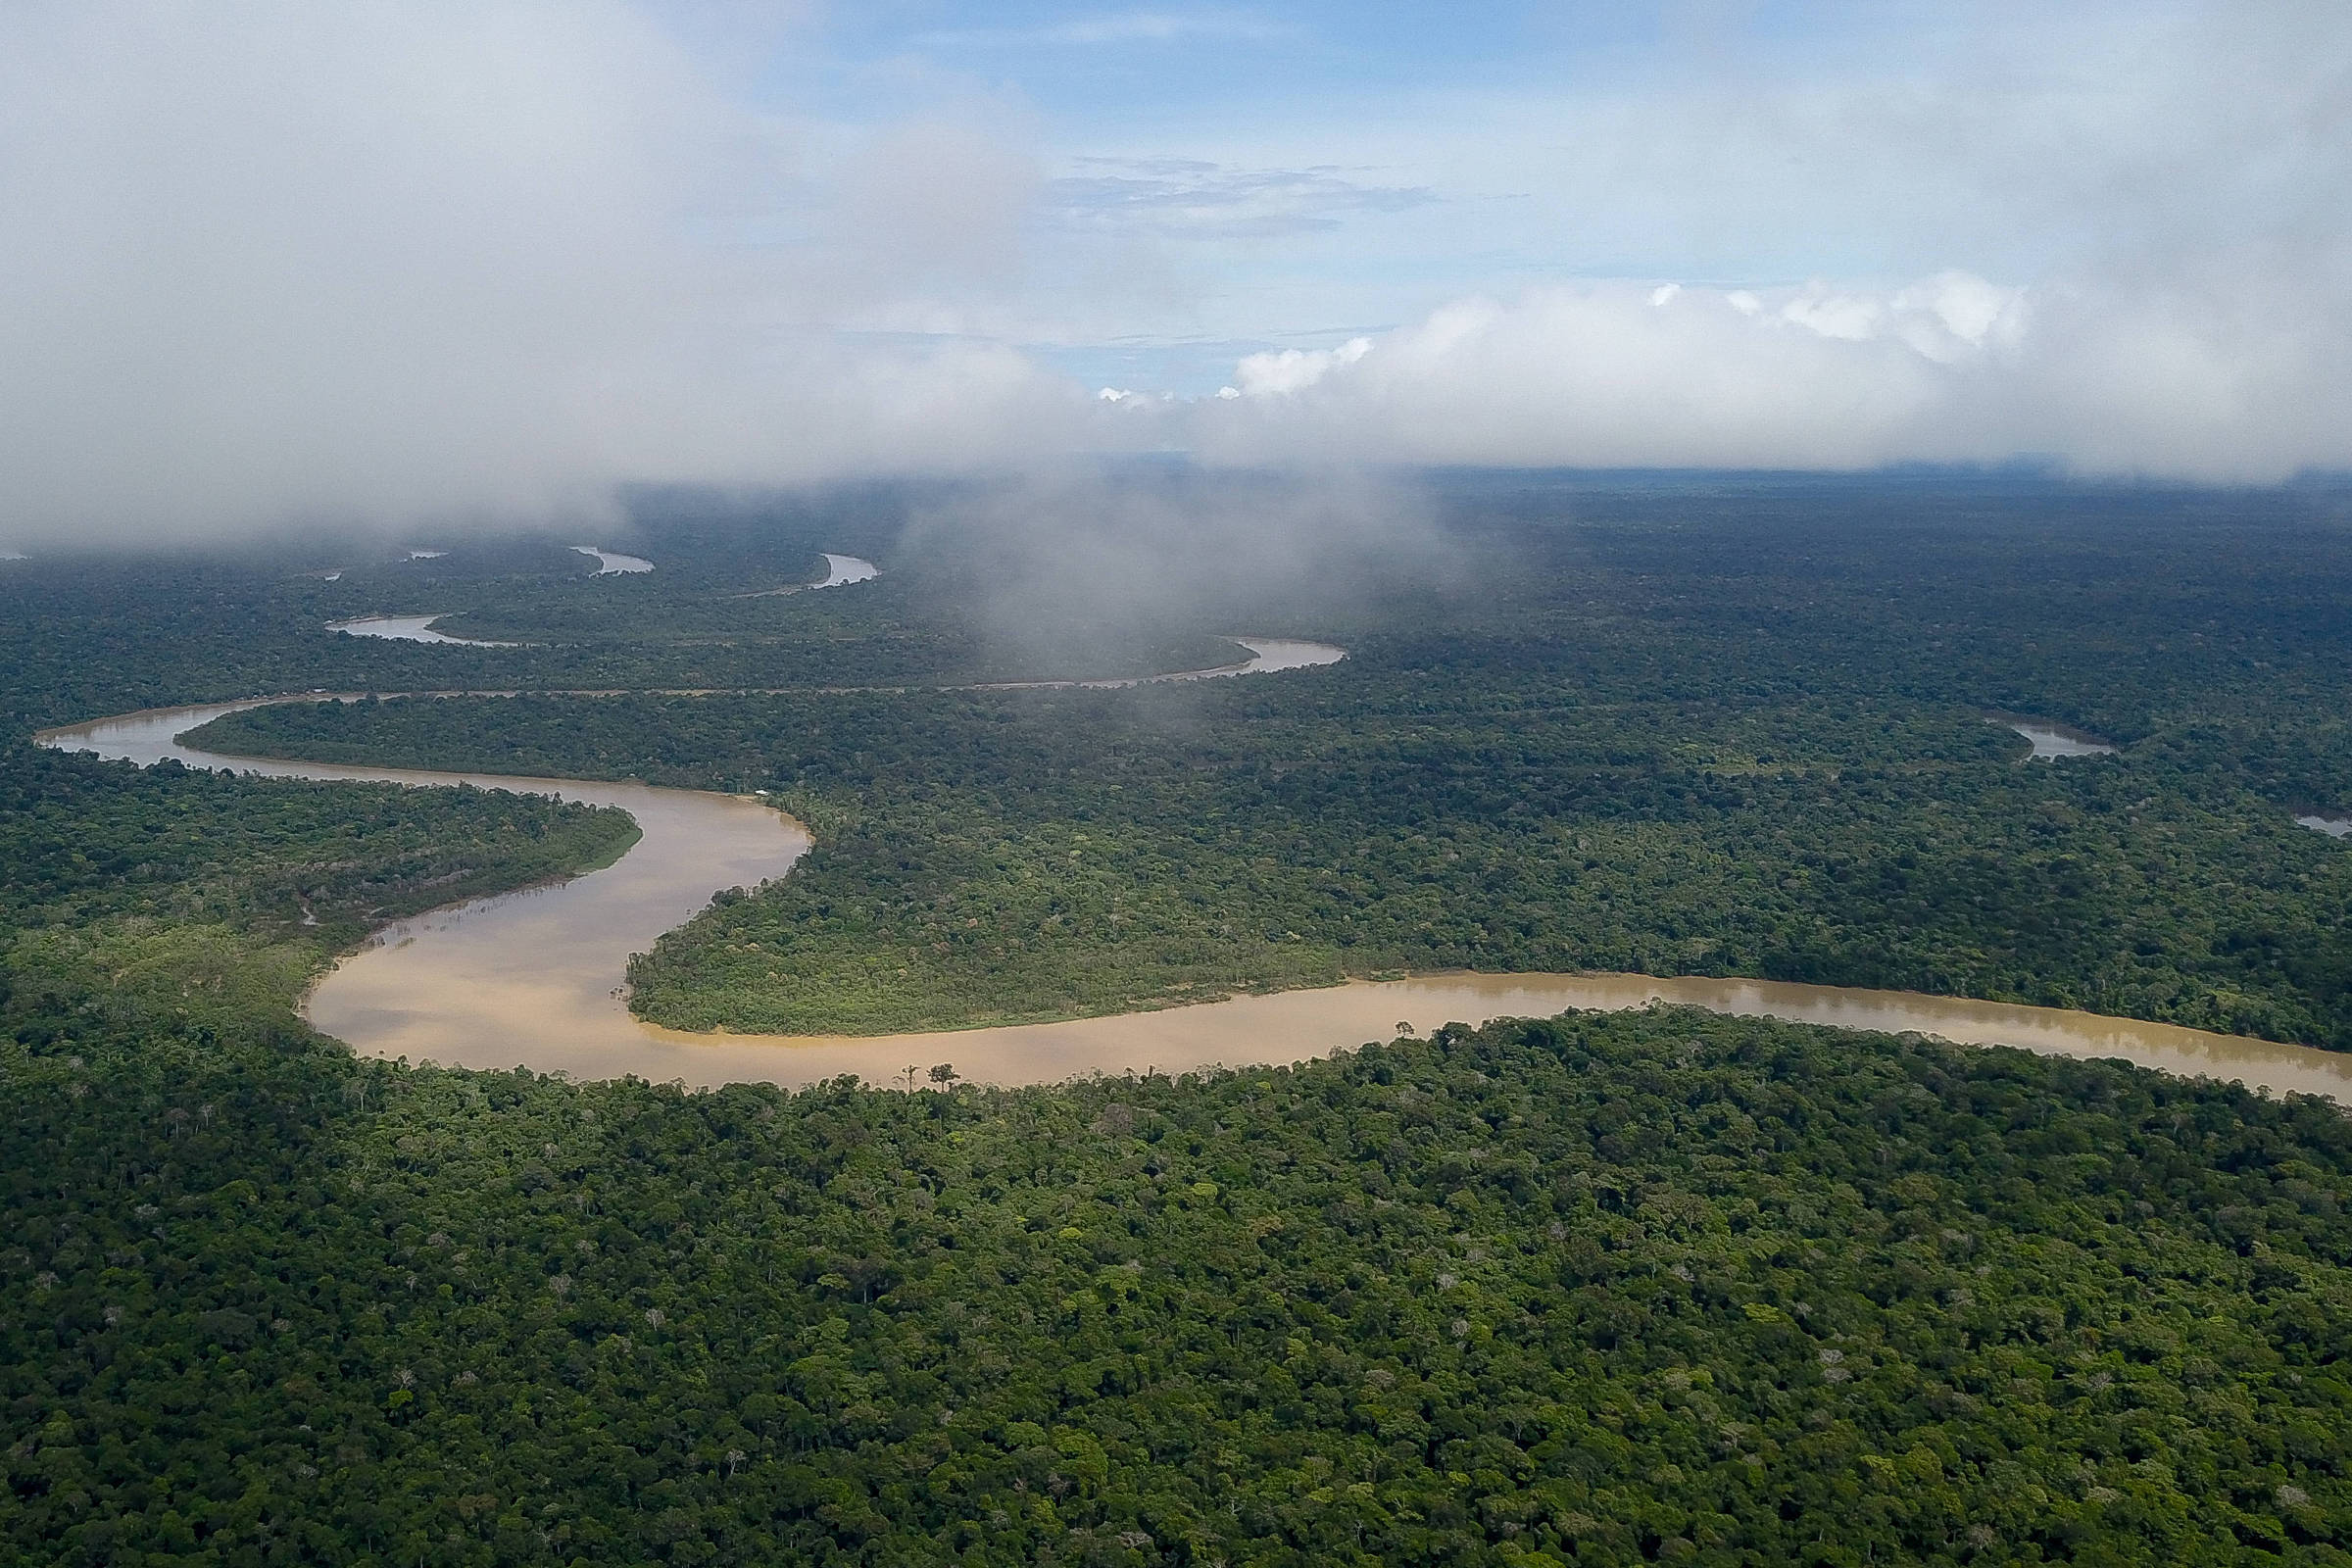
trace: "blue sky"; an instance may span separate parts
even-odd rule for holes
[[[1922,44],[1925,29],[1897,25],[1900,8],[1637,4],[1574,6],[1319,5],[1254,8],[884,5],[827,12],[810,25],[819,45],[761,82],[778,103],[816,104],[845,125],[878,122],[958,98],[1014,126],[1046,175],[1029,253],[1044,290],[1068,287],[1108,249],[1161,275],[1168,296],[1138,309],[1125,333],[1042,333],[1024,346],[1082,379],[1183,393],[1213,392],[1247,352],[1330,345],[1386,328],[1464,292],[1564,274],[1677,276],[1718,272],[1741,282],[1885,266],[1886,236],[1838,233],[1723,235],[1552,204],[1515,121],[1565,98],[1622,103],[1726,71],[1817,71]]]
[[[1271,107],[1316,115],[1385,97],[1450,91],[1553,90],[1655,74],[1681,57],[1739,52],[1754,59],[1782,50],[1849,52],[1904,31],[1902,6],[1669,5],[1620,2],[1603,4],[1434,7],[1424,4],[1136,7],[882,5],[827,13],[813,23],[844,76],[909,59],[1017,90],[1072,139],[1088,141],[1135,124],[1184,133],[1208,120],[1264,118]]]
[[[1189,394],[1214,391],[1246,352],[1327,346],[1399,325],[1460,297],[1568,278],[1614,277],[1772,287],[1817,278],[1888,283],[1955,268],[2014,282],[2066,260],[2110,215],[2068,211],[2069,192],[2017,187],[2021,163],[2099,181],[2133,151],[2102,143],[2147,131],[2151,106],[2109,99],[2109,74],[2144,70],[2144,53],[2197,17],[2184,6],[1797,5],[1690,0],[1679,4],[1065,7],[890,4],[816,12],[780,38],[756,88],[770,103],[822,117],[839,136],[909,116],[949,113],[1034,161],[1040,179],[1022,252],[1031,311],[1000,313],[992,326],[1080,379]],[[1961,97],[1974,114],[2009,118],[1988,149],[1970,147],[1967,123],[1935,124]],[[1132,285],[1114,319],[1050,302],[1112,296]]]

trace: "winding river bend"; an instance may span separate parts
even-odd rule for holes
[[[387,927],[324,977],[305,1004],[311,1023],[368,1054],[483,1068],[528,1067],[585,1078],[639,1077],[702,1086],[760,1081],[797,1087],[850,1073],[880,1085],[933,1063],[952,1063],[965,1080],[1004,1084],[1054,1082],[1077,1075],[1305,1059],[1392,1034],[1402,1021],[1425,1033],[1444,1022],[1672,1003],[1732,1014],[1938,1036],[1962,1044],[2003,1044],[2074,1057],[2122,1057],[2147,1067],[2352,1102],[2352,1055],[2076,1011],[1922,995],[1746,980],[1602,974],[1444,974],[1266,995],[1117,1016],[915,1035],[849,1038],[689,1034],[658,1028],[628,1013],[621,985],[627,957],[701,909],[714,891],[784,874],[811,843],[799,823],[753,798],[639,785],[222,757],[180,745],[175,737],[225,713],[304,696],[148,710],[40,732],[40,744],[151,765],[162,760],[270,776],[505,789],[629,810],[644,838],[612,866],[568,881],[436,910]],[[1250,662],[1158,678],[1197,679],[1331,663],[1345,655],[1328,645],[1240,638],[1253,653]]]
[[[432,630],[432,623],[441,617],[437,614],[412,615],[387,615],[377,614],[331,622],[324,627],[327,631],[351,635],[433,644],[445,644],[476,647],[511,648],[518,644],[464,638]]]

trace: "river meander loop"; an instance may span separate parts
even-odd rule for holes
[[[367,1054],[482,1068],[524,1067],[599,1079],[630,1075],[702,1087],[747,1081],[798,1087],[851,1073],[876,1085],[904,1080],[906,1067],[951,1062],[963,1080],[1006,1085],[1059,1081],[1074,1076],[1301,1060],[1394,1034],[1400,1020],[1426,1033],[1441,1023],[1676,1003],[1720,1012],[1893,1032],[1916,1031],[1970,1045],[2001,1044],[2078,1057],[2119,1057],[2172,1073],[2238,1080],[2256,1089],[2316,1094],[2352,1105],[2352,1054],[2075,1011],[1923,995],[1748,980],[1604,974],[1443,974],[1279,993],[1113,1016],[915,1035],[813,1037],[681,1033],[647,1023],[628,1012],[623,985],[627,958],[706,906],[714,891],[784,875],[811,843],[801,824],[756,799],[645,785],[223,757],[181,746],[175,737],[226,713],[277,702],[332,699],[313,694],[148,710],[39,732],[37,743],[150,765],[170,757],[191,765],[271,776],[505,789],[630,811],[644,835],[614,865],[563,882],[438,909],[386,927],[323,977],[304,1004],[310,1023]],[[1197,679],[1333,663],[1345,654],[1324,644],[1238,638],[1252,651],[1249,662],[1154,678]]]

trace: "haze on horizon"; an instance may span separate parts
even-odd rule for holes
[[[755,485],[899,472],[1004,473],[1086,454],[1185,451],[1208,466],[1429,464],[1853,468],[1902,462],[2046,461],[2072,472],[2265,483],[2352,461],[2352,11],[2321,0],[1938,6],[1707,0],[1569,7],[902,5],[867,9],[703,0],[166,4],[32,0],[0,11],[0,544],[165,540],[313,523],[450,526],[595,518],[629,480]]]

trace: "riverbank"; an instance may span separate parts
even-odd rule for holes
[[[907,1066],[952,1065],[963,1079],[1003,1084],[1313,1058],[1399,1031],[1582,1008],[1618,1010],[1659,1004],[2025,1049],[2079,1057],[2125,1057],[2147,1067],[2352,1102],[2352,1055],[2138,1020],[1921,994],[1728,979],[1580,973],[1437,974],[1285,991],[1151,1010],[979,1029],[831,1037],[685,1033],[649,1024],[627,1010],[623,978],[630,957],[707,906],[714,893],[785,876],[811,843],[806,828],[759,799],[640,784],[231,757],[181,745],[176,737],[218,717],[273,702],[332,700],[310,695],[147,711],[41,732],[40,743],[148,764],[164,760],[275,776],[501,789],[629,810],[645,836],[612,866],[565,881],[430,912],[387,927],[319,981],[306,1004],[311,1022],[367,1054],[481,1067],[528,1066],[589,1079],[632,1075],[703,1086],[748,1081],[802,1086],[849,1073],[878,1084],[902,1078]],[[1240,669],[1183,672],[1185,679],[1239,673]]]

